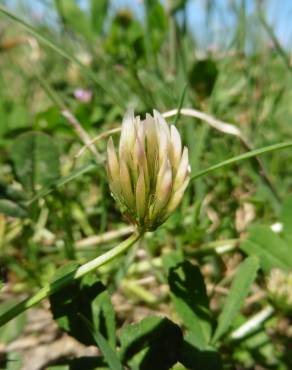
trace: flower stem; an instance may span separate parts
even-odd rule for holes
[[[35,295],[24,300],[17,304],[0,314],[0,327],[1,327],[14,318],[20,314],[33,306],[37,304],[45,298],[57,292],[69,284],[73,281],[79,279],[88,273],[94,270],[111,261],[125,252],[137,241],[142,237],[142,233],[136,233],[136,232],[129,237],[129,238],[122,242],[114,248],[101,255],[77,268],[75,271],[71,272],[57,280],[56,280],[40,289]]]

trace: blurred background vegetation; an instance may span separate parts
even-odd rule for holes
[[[86,261],[117,244],[115,239],[130,232],[110,196],[104,166],[106,139],[96,142],[96,154],[88,150],[77,156],[84,144],[74,122],[85,130],[85,141],[119,126],[125,110],[131,105],[140,116],[155,109],[164,112],[180,107],[197,109],[239,128],[246,141],[215,129],[204,121],[179,115],[177,125],[185,144],[189,147],[192,173],[252,148],[284,141],[292,137],[292,71],[290,58],[291,28],[287,20],[292,9],[290,1],[206,0],[134,0],[130,1],[90,0],[1,1],[2,4],[27,24],[0,12],[0,252],[4,301],[8,297],[34,291],[52,278],[57,268],[69,260]],[[129,255],[121,266],[114,263],[101,271],[102,280],[114,289],[124,275],[129,280],[136,280],[149,275],[154,276],[148,290],[119,287],[120,300],[129,300],[131,304],[126,317],[117,309],[121,322],[140,319],[145,313],[142,308],[161,313],[168,311],[161,257],[171,251],[183,254],[200,262],[204,276],[212,286],[226,280],[242,258],[242,253],[238,248],[240,240],[245,239],[249,224],[269,225],[279,222],[282,207],[292,190],[292,151],[286,150],[265,155],[260,162],[252,161],[225,169],[191,183],[180,209],[158,230],[143,241],[143,252]],[[230,346],[222,349],[239,368],[264,368],[289,369],[289,358],[285,357],[288,334],[277,331],[279,317],[269,324],[273,328],[272,339],[262,330],[263,337],[257,342],[244,343],[237,348]],[[214,250],[216,245],[231,245],[231,254],[205,254],[204,249]],[[220,292],[212,292],[214,313],[219,311],[221,299]],[[256,311],[264,301],[245,311],[247,317]],[[264,276],[260,276],[256,290],[265,289]],[[108,236],[107,232],[117,231],[117,235]]]

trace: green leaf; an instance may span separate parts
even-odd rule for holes
[[[23,203],[25,199],[25,193],[16,189],[15,190],[12,186],[8,186],[7,184],[0,180],[0,214],[2,213],[10,217],[23,218],[27,217],[27,211]]]
[[[244,261],[240,265],[231,286],[230,291],[218,320],[218,325],[212,339],[213,343],[217,342],[228,330],[232,324],[233,321],[239,312],[244,301],[250,290],[251,286],[254,281],[256,277],[259,266],[258,258],[254,256],[250,256]]]
[[[58,0],[57,5],[58,3],[58,8],[61,16],[64,23],[67,27],[69,26],[72,31],[76,32],[76,34],[80,34],[90,40],[92,38],[93,34],[92,35],[89,19],[87,15],[77,4],[76,0]]]
[[[101,282],[98,281],[94,275],[89,275],[84,277],[81,281],[73,281],[64,289],[50,296],[51,311],[55,320],[62,329],[75,338],[86,345],[91,345],[95,343],[94,339],[80,316],[81,314],[88,319],[93,324],[93,307],[96,303],[96,299],[105,289]],[[71,263],[58,270],[55,280],[57,280],[71,272],[75,272],[77,267],[77,263]]]
[[[109,8],[109,0],[91,0],[90,3],[91,8],[90,15],[91,13],[91,18],[92,28],[96,34],[100,35],[103,31],[106,18]]]
[[[103,355],[111,370],[123,370],[123,367],[117,354],[109,344],[101,333],[97,330],[93,328],[91,324],[87,319],[87,318],[82,315],[83,316],[81,316],[86,325],[88,329],[91,333],[96,343]]]
[[[6,183],[0,180],[0,198],[3,198],[8,199],[17,203],[25,200],[26,199],[26,195],[25,192],[20,190],[16,189],[12,186],[7,185]]]
[[[183,255],[182,251],[178,250],[174,251],[173,251],[162,256],[162,261],[164,269],[169,273],[169,270],[174,267],[180,263],[182,263],[184,258]]]
[[[0,356],[0,369],[11,370],[19,370],[23,369],[22,357],[21,353],[17,352],[10,352],[6,354],[3,355],[5,356]]]
[[[108,368],[102,357],[86,356],[88,357],[84,356],[82,357],[70,359],[65,359],[67,360],[61,359],[57,364],[53,366],[46,367],[46,370],[78,370],[82,369],[91,370],[108,370]]]
[[[38,132],[28,132],[17,137],[11,149],[11,157],[13,162],[14,168],[19,180],[22,184],[25,190],[34,193],[42,187],[50,184],[60,177],[59,164],[59,155],[53,139],[48,135]]]
[[[242,250],[249,255],[256,255],[260,261],[261,267],[265,272],[269,272],[273,268],[279,268],[287,270],[292,270],[292,245],[287,243],[280,236],[275,233],[267,226],[255,226],[250,229],[247,239],[242,242],[240,246],[241,250]]]
[[[180,361],[184,365],[185,365],[187,369],[192,370],[202,370],[200,369],[209,370],[222,370],[222,363],[219,352],[215,349],[211,347],[207,347],[203,349],[199,349],[197,345],[196,333],[187,332],[185,336]]]
[[[73,180],[96,168],[96,164],[90,162],[90,163],[87,164],[73,171],[67,176],[65,176],[55,181],[49,186],[36,193],[34,197],[26,203],[30,204],[41,198],[46,196],[52,192],[56,189],[63,186]]]
[[[204,59],[206,60],[201,60],[196,62],[191,69],[189,77],[190,85],[196,92],[200,97],[204,98],[210,96],[212,92],[218,73],[218,69],[216,64],[213,60],[209,59]]]
[[[282,221],[283,225],[283,236],[285,240],[287,240],[292,246],[292,197],[290,196],[291,197],[287,198],[283,204],[280,220]]]
[[[150,33],[149,35],[151,43],[151,46],[155,52],[159,50],[163,41],[165,40],[167,33],[168,25],[168,21],[164,7],[158,2],[156,1],[152,4],[148,5],[148,10],[147,14],[149,27],[148,32]]]
[[[0,335],[0,343],[8,343],[12,341],[18,337],[22,332],[25,326],[26,322],[26,316],[25,314],[21,314],[5,325],[1,328]],[[8,309],[16,304],[16,300],[10,300],[12,301],[2,303],[0,306],[0,315]]]
[[[200,348],[205,348],[208,344],[211,338],[212,324],[211,315],[209,309],[209,304],[203,277],[198,267],[185,260],[184,262],[178,264],[174,267],[170,269],[168,280],[171,293],[171,298],[175,306],[176,311],[182,320],[184,324],[191,332],[195,333],[197,341],[197,346]]]
[[[8,117],[8,121],[9,131],[25,128],[27,128],[29,120],[29,118],[28,107],[26,107],[18,103],[16,106],[16,103],[13,107],[13,108]]]
[[[23,218],[27,217],[27,212],[25,208],[24,208],[20,205],[10,200],[6,199],[0,199],[0,214],[2,213],[8,216],[13,217],[19,218]]]
[[[179,357],[182,344],[182,333],[179,327],[168,319],[159,317],[148,317],[137,323],[122,328],[120,336],[121,348],[121,356],[123,363],[127,363],[131,369],[148,370],[156,369],[163,370],[167,370],[177,362]]]
[[[104,291],[99,294],[94,303],[93,308],[93,313],[94,327],[99,329],[100,333],[107,339],[112,348],[116,348],[116,335],[115,314],[114,309],[108,292]]]

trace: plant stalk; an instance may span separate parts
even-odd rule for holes
[[[34,295],[24,300],[2,313],[0,313],[0,327],[1,327],[14,318],[28,309],[42,301],[45,298],[59,291],[73,281],[81,278],[87,274],[93,271],[114,259],[124,253],[136,242],[142,237],[142,234],[136,232],[127,239],[112,249],[90,261],[84,264],[75,270],[71,272],[59,279],[47,285],[42,288]]]

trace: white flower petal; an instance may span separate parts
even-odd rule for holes
[[[121,161],[120,166],[120,170],[119,179],[121,188],[121,192],[124,199],[126,205],[131,209],[134,207],[134,196],[132,187],[131,180],[128,168],[125,162],[126,161]]]
[[[112,178],[110,179],[116,178],[119,174],[119,165],[116,153],[114,146],[112,137],[109,138],[107,145],[107,163],[109,175]]]
[[[182,151],[182,147],[180,135],[178,131],[174,125],[171,125],[170,131],[171,135],[171,152],[170,150],[171,157],[171,161],[174,169],[178,169],[177,168],[181,159]]]
[[[189,161],[188,156],[188,151],[187,147],[184,147],[183,152],[177,171],[174,182],[174,191],[180,187],[185,180],[188,175],[189,175],[190,171]]]
[[[146,206],[146,189],[144,175],[143,170],[141,170],[138,178],[136,190],[136,205],[137,215],[139,219],[139,220],[143,220],[145,216]]]
[[[136,134],[135,125],[135,120],[134,113],[133,109],[129,109],[126,113],[123,119],[122,125],[121,132],[119,147],[119,156],[124,158],[128,158],[129,157],[129,153],[134,143]]]
[[[181,201],[183,197],[185,191],[189,183],[190,179],[188,177],[177,191],[175,191],[168,204],[166,210],[166,217],[168,217],[177,207]]]

